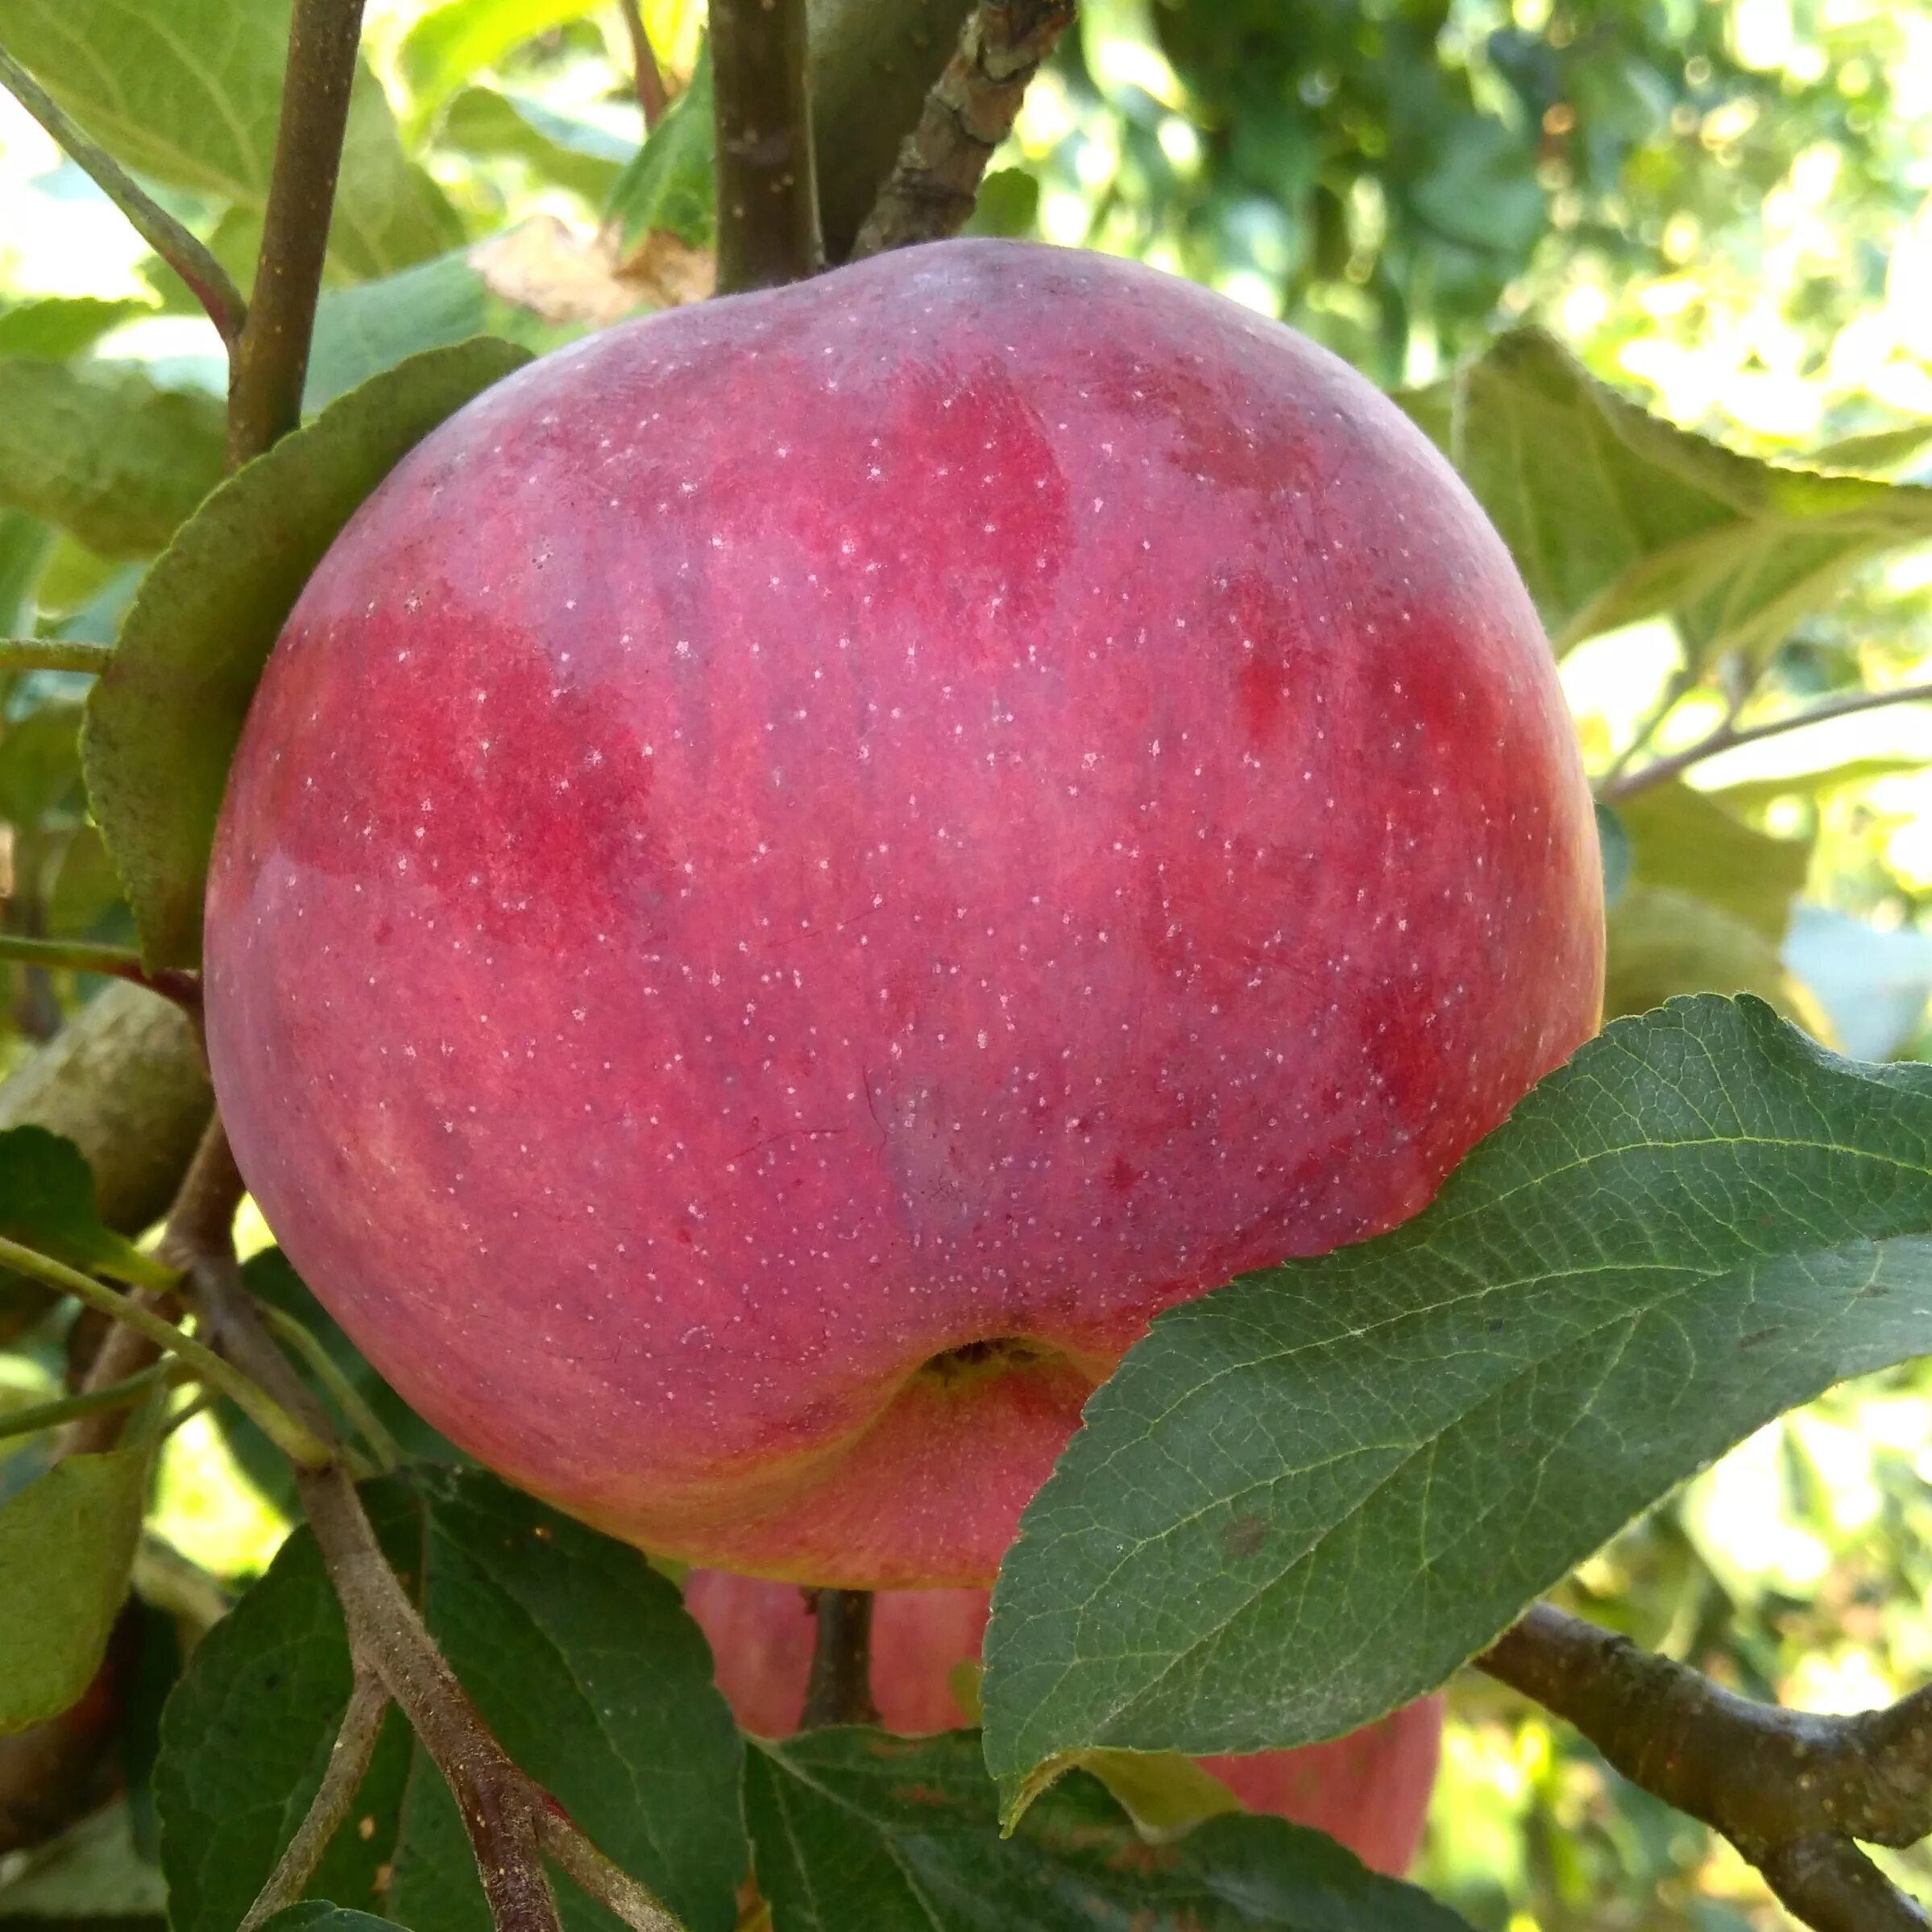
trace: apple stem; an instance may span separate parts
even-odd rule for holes
[[[231,350],[247,321],[246,304],[227,272],[199,239],[151,200],[104,149],[89,138],[60,107],[4,49],[0,49],[0,81],[67,155],[126,216],[135,230],[185,284]]]
[[[1780,1901],[1814,1932],[1925,1932],[1932,1920],[1884,1877],[1854,1840],[1902,1848],[1932,1832],[1932,1687],[1884,1709],[1851,1716],[1822,1716],[1759,1703],[1731,1693],[1693,1669],[1546,1604],[1537,1604],[1475,1663],[1478,1668],[1569,1721],[1621,1772],[1643,1789],[1721,1833],[1758,1869]]]
[[[800,1728],[806,1731],[847,1724],[876,1724],[880,1721],[870,1686],[870,1641],[873,1598],[870,1591],[823,1589],[804,1592],[815,1619],[815,1646]]]
[[[928,94],[919,121],[906,140],[852,247],[852,259],[957,234],[972,213],[981,180],[994,151],[1010,133],[1030,81],[1077,12],[1074,0],[981,0],[964,23],[956,51]]]
[[[718,215],[718,292],[726,294],[786,284],[815,275],[824,265],[806,81],[807,31],[805,0],[711,0],[709,27],[714,85]]]
[[[247,317],[231,352],[228,405],[230,467],[239,468],[298,425],[357,56],[363,0],[294,0],[274,161],[265,209],[263,238]]]

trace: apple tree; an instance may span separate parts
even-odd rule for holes
[[[1932,1354],[1932,1083],[1917,1063],[1845,1058],[1785,942],[1806,848],[1691,775],[1721,753],[1926,693],[1907,685],[1776,703],[1793,637],[1932,526],[1932,494],[1886,476],[1924,440],[1910,425],[1809,467],[1772,463],[1652,415],[1496,303],[1544,224],[1549,143],[1586,123],[1578,177],[1605,208],[1645,117],[1526,29],[1498,30],[1488,53],[1535,112],[1508,135],[1447,72],[1395,58],[1437,31],[1407,6],[1283,52],[1275,9],[1181,10],[1167,48],[1210,110],[1209,164],[1156,204],[1194,239],[1267,189],[1307,218],[1279,305],[1313,322],[1327,281],[1372,292],[1336,342],[1395,386],[1392,400],[1277,323],[1146,269],[1027,242],[1036,183],[990,162],[1076,12],[1065,0],[712,0],[708,10],[455,0],[372,48],[357,0],[204,0],[151,14],[23,0],[0,23],[0,81],[147,246],[157,302],[213,330],[221,392],[94,353],[142,304],[53,296],[0,309],[0,773],[21,1063],[0,1088],[0,1332],[29,1389],[0,1420],[0,1852],[52,1844],[52,1916],[155,1915],[182,1932],[284,1928],[1163,1926],[1450,1932],[1470,1922],[1405,1879],[1436,1767],[1441,1686],[1468,1669],[1545,1706],[1640,1790],[1722,1835],[1815,1932],[1927,1924],[1884,1862],[1932,1834],[1932,1692],[1845,1717],[1781,1708],[1577,1614],[1578,1568],[1730,1449],[1835,1384]],[[255,1486],[302,1524],[238,1602],[151,1533],[155,1470],[174,1431],[205,1412]],[[1639,624],[1669,626],[1681,654],[1660,710],[1586,783],[1556,662]],[[539,35],[557,57],[622,44],[642,143],[475,78]],[[550,215],[487,237],[491,174],[504,164],[601,211],[592,242]],[[1315,149],[1253,93],[1264,69],[1334,114]],[[1434,284],[1440,369],[1416,381],[1402,280]],[[1667,712],[1699,691],[1724,703],[1706,736],[1658,748]],[[1371,173],[1393,210],[1370,261],[1347,224]]]

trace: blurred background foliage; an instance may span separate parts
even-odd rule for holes
[[[1868,1058],[1932,1054],[1932,705],[1875,706],[1720,752],[1660,782],[1646,765],[1764,721],[1932,680],[1932,10],[1919,0],[1085,0],[1080,26],[1035,85],[982,203],[979,226],[1142,257],[1304,329],[1391,389],[1449,451],[1513,545],[1557,645],[1589,766],[1611,796],[1612,1012],[1700,988],[1756,989],[1827,1041]],[[707,285],[707,118],[700,94],[644,139],[626,12],[591,0],[375,0],[309,392],[313,406],[412,350],[488,328],[542,346]],[[0,631],[110,641],[144,567],[217,461],[221,360],[212,331],[87,180],[12,104],[0,103]],[[1750,1694],[1835,1710],[1884,1701],[1932,1673],[1932,1369],[1848,1387],[1760,1434],[1587,1566],[1570,1586],[1578,1607]],[[1485,1680],[1460,1681],[1421,1880],[1494,1932],[1732,1932],[1781,1923],[1751,1872],[1718,1842],[1617,1780],[1575,1739]],[[245,279],[252,259],[286,8],[253,0],[181,0],[160,37],[100,0],[15,0],[4,22],[8,46]],[[124,940],[130,923],[86,810],[73,744],[83,679],[42,672],[0,686],[0,883],[10,931]],[[138,1582],[166,1623],[191,1631],[273,1551],[284,1521],[197,1417],[172,1437]],[[0,1859],[0,1918],[132,1917],[155,1909],[137,1801],[50,1851]],[[0,1072],[23,1065],[99,987],[75,976],[0,968]],[[703,10],[694,0],[645,0],[638,16],[675,97],[698,68]],[[44,1322],[0,1355],[0,1406],[35,1398],[60,1379],[62,1336]],[[76,48],[117,47],[120,73],[92,71]],[[1893,1868],[1932,1888],[1924,1852]]]

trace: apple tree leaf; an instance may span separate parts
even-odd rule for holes
[[[1681,995],[1704,992],[1754,994],[1817,1037],[1839,1045],[1814,997],[1788,970],[1777,947],[1759,930],[1731,912],[1691,894],[1665,887],[1633,884],[1607,912],[1604,1014],[1612,1018],[1646,1013]]]
[[[289,35],[291,0],[172,0],[159,8],[134,0],[11,0],[6,12],[6,46],[95,139],[130,168],[171,186],[212,194],[257,215],[266,204]],[[446,249],[462,238],[457,213],[427,174],[405,159],[393,116],[379,84],[363,68],[353,89],[329,246],[338,269],[357,276],[387,273]]]
[[[359,1910],[346,1908],[325,1900],[306,1900],[280,1910],[263,1922],[263,1932],[394,1932],[396,1922]]]
[[[144,1511],[151,1445],[143,1442],[106,1453],[68,1454],[0,1504],[0,1735],[9,1735],[65,1711],[81,1698],[99,1669],[126,1590]]]
[[[432,116],[466,81],[494,65],[519,44],[595,11],[598,0],[446,0],[446,3],[421,14],[401,42],[399,64],[413,100],[412,120],[419,122]]]
[[[1088,1403],[1082,1428],[1026,1511],[995,1590],[983,1689],[987,1756],[1010,1816],[1053,1772],[1061,1754],[1092,1745],[1208,1753],[1295,1746],[1342,1734],[1437,1685],[1635,1515],[1762,1424],[1842,1379],[1932,1350],[1932,1068],[1852,1063],[1817,1047],[1755,1000],[1698,997],[1611,1026],[1535,1088],[1413,1221],[1374,1241],[1247,1277],[1163,1315]]]
[[[20,357],[63,363],[81,353],[106,334],[127,322],[156,312],[150,303],[131,299],[106,299],[90,296],[48,296],[34,298],[0,308],[0,357]]]
[[[539,353],[566,342],[578,331],[569,325],[554,324],[495,293],[464,251],[457,251],[381,278],[325,291],[319,303],[305,392],[305,413],[313,414],[363,383],[427,349],[451,346],[481,334],[500,338]]]
[[[1715,798],[1678,781],[1642,791],[1620,802],[1616,808],[1630,842],[1630,882],[1690,894],[1738,918],[1775,947],[1785,931],[1793,901],[1804,888],[1812,855],[1809,840],[1773,836],[1747,823]]]
[[[1099,1781],[1075,1772],[1031,1809],[1011,1839],[1000,1837],[995,1789],[987,1778],[976,1733],[960,1731],[914,1740],[869,1730],[829,1729],[748,1746],[745,1796],[760,1888],[772,1909],[774,1932],[973,1932],[1021,1925],[1044,1932],[1096,1932],[1130,1925],[1147,1932],[1240,1932],[1274,1926],[1300,1932],[1468,1932],[1464,1920],[1411,1886],[1370,1872],[1332,1839],[1279,1819],[1238,1814],[1213,1817],[1168,1844],[1148,1844]]]
[[[713,149],[713,79],[708,42],[703,45],[690,82],[616,180],[606,205],[606,217],[616,224],[625,249],[638,248],[653,233],[666,233],[689,248],[709,247],[715,234],[715,173]]]
[[[35,1125],[22,1125],[0,1132],[0,1235],[79,1269],[108,1275],[136,1285],[164,1287],[176,1279],[173,1273],[102,1224],[98,1215],[93,1175],[76,1143]]]
[[[568,189],[595,207],[602,204],[622,168],[638,151],[636,141],[626,142],[601,127],[559,113],[536,100],[480,86],[465,87],[449,104],[440,132],[444,144],[478,158],[512,158],[522,161],[541,180]]]
[[[1648,618],[1673,616],[1697,663],[1735,649],[1760,653],[1778,642],[1793,622],[1826,603],[1857,565],[1932,534],[1932,488],[1772,464],[1673,425],[1594,378],[1555,338],[1532,326],[1512,330],[1444,383],[1396,398],[1448,454],[1507,541],[1560,654],[1588,637]]]
[[[603,1851],[653,1891],[692,1932],[730,1932],[747,1855],[738,1805],[742,1746],[712,1677],[707,1647],[673,1586],[635,1550],[599,1536],[481,1473],[417,1466],[364,1490],[374,1527],[442,1651],[512,1756],[555,1796]],[[165,1711],[155,1785],[173,1932],[233,1932],[313,1797],[350,1690],[350,1665],[340,1613],[312,1538],[299,1531],[233,1613],[199,1644]],[[455,1802],[397,1714],[390,1712],[352,1812],[358,1828],[338,1835],[309,1885],[309,1897],[371,1905],[414,1932],[487,1932],[489,1917]],[[594,1932],[610,1922],[566,1884],[559,1886],[566,1932]]]
[[[105,364],[71,368],[55,361],[0,358],[0,504],[68,529],[90,549],[108,557],[143,557],[160,549],[222,476],[226,429],[222,404],[198,392],[163,388],[134,367]]]
[[[204,882],[222,790],[251,696],[283,624],[310,574],[360,503],[404,454],[448,415],[529,359],[528,350],[488,337],[415,355],[355,389],[222,483],[143,578],[112,661],[89,694],[81,744],[89,799],[133,910],[144,960],[151,968],[198,964]]]

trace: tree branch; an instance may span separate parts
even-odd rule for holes
[[[374,1680],[402,1710],[458,1802],[498,1932],[559,1932],[560,1922],[543,1863],[545,1853],[636,1932],[682,1932],[677,1921],[589,1842],[551,1796],[518,1768],[498,1743],[442,1654],[376,1541],[345,1459],[325,1417],[274,1343],[242,1280],[232,1246],[230,1214],[183,1213],[169,1231],[210,1339],[225,1358],[330,1441],[334,1453],[321,1466],[296,1465],[295,1474],[307,1518],[342,1609],[355,1671]],[[224,1137],[197,1166],[205,1175],[234,1170]]]
[[[635,94],[643,118],[647,135],[657,128],[669,106],[667,90],[636,0],[620,0],[621,13],[632,48]]]
[[[93,142],[20,65],[0,48],[0,82],[126,217],[135,230],[189,287],[231,352],[243,331],[247,305],[225,270],[196,236],[155,205],[106,151]]]
[[[823,266],[806,77],[807,33],[804,0],[711,0],[709,27],[714,82],[718,213],[718,291],[725,294],[782,284],[812,276]]]
[[[1076,13],[1074,0],[981,0],[963,28],[956,52],[929,93],[919,122],[906,142],[852,248],[853,259],[956,234],[972,213],[981,180],[992,155],[1011,130],[1030,82]]]
[[[28,638],[0,638],[0,674],[40,670],[49,670],[96,674],[106,670],[113,656],[113,645],[85,641]]]
[[[873,1599],[871,1591],[823,1589],[806,1591],[815,1619],[815,1646],[800,1728],[810,1730],[843,1724],[877,1724],[880,1714],[873,1700],[870,1685],[869,1647]]]
[[[1631,1781],[1721,1833],[1760,1872],[1781,1902],[1815,1932],[1926,1932],[1932,1918],[1888,1882],[1853,1841],[1903,1847],[1932,1833],[1932,1691],[1923,1690],[1884,1710],[1847,1717],[1818,1716],[1745,1700],[1688,1668],[1544,1603],[1537,1605],[1476,1661],[1478,1667],[1568,1720]]]
[[[295,0],[274,160],[264,217],[263,235],[249,313],[232,355],[229,400],[229,462],[233,469],[259,455],[298,424],[356,60],[363,0]]]
[[[1821,703],[1806,710],[1754,726],[1739,728],[1729,721],[1681,752],[1654,761],[1633,773],[1611,772],[1598,785],[1598,795],[1606,802],[1615,803],[1675,778],[1694,765],[1735,748],[1764,740],[1834,719],[1901,704],[1932,701],[1932,683],[1921,683],[1876,691],[1861,692]]]
[[[358,1673],[319,1788],[293,1838],[239,1926],[238,1932],[252,1932],[275,1913],[298,1901],[332,1839],[346,1818],[370,1763],[390,1701],[388,1692],[373,1675]]]

